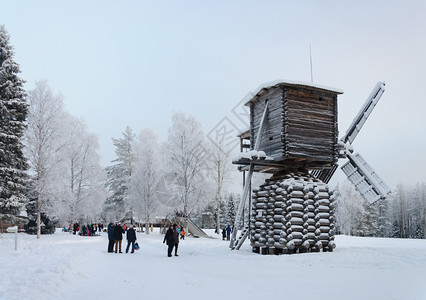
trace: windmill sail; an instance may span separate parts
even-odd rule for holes
[[[364,124],[382,95],[384,93],[384,89],[385,83],[383,82],[378,82],[373,90],[370,94],[357,116],[354,119],[352,123],[347,131],[345,135],[341,140],[345,143],[349,141],[350,145],[358,134]]]
[[[385,198],[391,191],[390,189],[383,181],[378,175],[368,164],[361,156],[362,155],[358,154],[347,154],[348,161],[341,167],[343,171],[351,182],[355,185],[356,188],[367,201],[371,204],[382,198]]]

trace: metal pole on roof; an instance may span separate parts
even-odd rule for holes
[[[310,46],[310,62],[311,76],[311,81],[313,84],[313,71],[312,62],[312,58],[311,43]]]

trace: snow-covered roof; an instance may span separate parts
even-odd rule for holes
[[[238,137],[242,137],[241,136],[249,134],[250,127],[245,127],[245,128],[240,130],[236,136]]]
[[[341,89],[333,88],[318,84],[310,82],[297,81],[284,79],[277,79],[279,80],[275,80],[267,82],[266,82],[261,85],[253,91],[250,93],[254,96],[244,104],[246,105],[252,101],[261,90],[271,88],[275,86],[282,85],[298,86],[314,88],[327,91],[333,92],[337,94],[343,94],[343,91]]]

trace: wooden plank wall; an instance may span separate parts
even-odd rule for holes
[[[269,103],[268,116],[265,131],[263,134],[259,150],[265,151],[266,154],[275,158],[292,159],[299,159],[318,162],[318,161],[331,162],[337,158],[337,98],[336,94],[319,91],[314,91],[298,87],[290,87],[280,86],[262,90],[257,99],[253,101],[250,108],[251,112],[250,117],[250,129],[251,147],[254,148],[254,144],[257,136],[259,127],[266,101]]]
[[[285,92],[284,101],[284,138],[286,142],[285,149],[285,155],[289,157],[296,157],[305,158],[310,160],[329,161],[334,161],[336,153],[337,124],[335,115],[337,102],[337,95],[323,92],[305,90],[301,88],[293,89],[288,88]]]
[[[283,114],[283,104],[282,100],[283,96],[282,92],[280,88],[272,88],[264,91],[263,94],[251,105],[251,122],[250,126],[251,132],[251,144],[253,149],[256,140],[261,120],[264,110],[266,101],[268,101],[268,113],[264,131],[263,133],[259,150],[265,151],[268,156],[281,157],[284,152],[282,140]]]

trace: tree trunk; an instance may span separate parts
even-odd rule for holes
[[[41,201],[40,197],[38,197],[37,202],[37,239],[40,239],[41,233]]]
[[[426,240],[426,206],[424,209],[424,217],[423,215],[424,219],[424,237]]]
[[[220,232],[220,197],[218,197],[217,204],[217,211],[216,215],[217,213],[216,220],[216,233],[219,234]]]
[[[217,182],[218,186],[217,187],[217,193],[216,198],[217,196],[216,202],[217,200],[216,225],[216,233],[219,234],[220,232],[220,211],[221,193],[222,180],[221,175],[221,165],[220,161],[218,161],[217,166]]]
[[[188,220],[187,222],[188,217],[187,213],[188,213],[187,203],[187,199],[186,197],[184,204],[184,228],[185,228],[189,227],[187,226],[188,224]]]
[[[150,228],[149,215],[150,214],[146,213],[145,218],[145,222],[146,234],[149,234]]]

